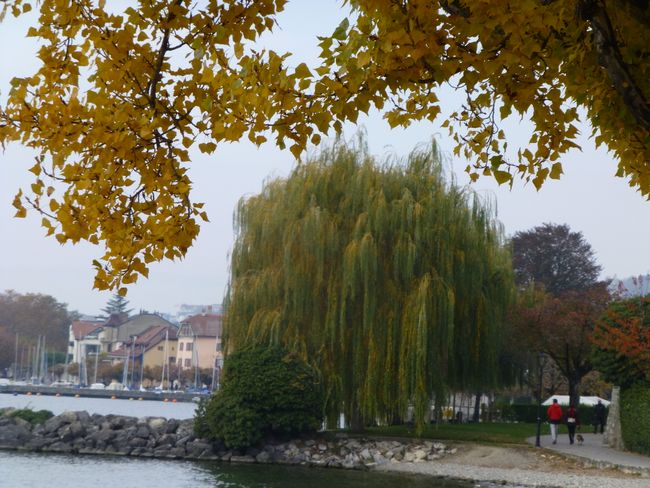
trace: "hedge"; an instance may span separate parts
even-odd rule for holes
[[[646,386],[635,386],[621,392],[621,423],[623,440],[627,449],[644,454],[650,454],[650,388]]]
[[[538,405],[534,404],[501,404],[496,406],[500,413],[499,417],[503,421],[531,423],[537,422],[538,410]],[[595,416],[594,407],[587,405],[580,405],[578,408],[578,414],[581,425],[593,425]],[[541,413],[542,421],[547,421],[546,414],[547,406],[542,406]],[[568,407],[563,406],[563,410],[565,413]]]

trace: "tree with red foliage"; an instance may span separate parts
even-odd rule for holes
[[[580,383],[583,377],[593,369],[591,361],[592,335],[597,322],[611,299],[605,283],[600,283],[586,289],[569,291],[559,296],[553,296],[538,288],[531,292],[530,299],[522,301],[513,313],[512,324],[516,335],[522,347],[532,351],[538,351],[550,357],[566,378],[571,402],[578,404]]]
[[[608,380],[623,386],[629,386],[640,381],[650,381],[650,297],[638,297],[631,299],[614,303],[610,306],[603,318],[598,323],[591,342],[597,347],[593,354],[595,363]]]

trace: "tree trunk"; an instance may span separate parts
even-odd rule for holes
[[[480,411],[482,392],[481,393],[480,391],[476,393],[474,405],[474,410],[472,418],[473,423],[478,423],[480,420]]]
[[[363,432],[365,429],[365,424],[360,410],[357,405],[353,405],[350,420],[350,427],[352,432],[359,433]]]
[[[577,408],[579,406],[580,394],[579,388],[581,380],[581,377],[577,375],[572,375],[567,377],[568,382],[569,396],[569,400],[570,404]]]

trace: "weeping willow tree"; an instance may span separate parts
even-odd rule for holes
[[[295,169],[288,179],[269,182],[260,195],[240,201],[235,218],[236,240],[232,255],[230,284],[226,299],[225,337],[228,351],[256,344],[282,345],[300,353],[320,371],[326,393],[325,411],[331,420],[344,411],[348,420],[359,425],[365,420],[389,421],[404,414],[410,404],[415,406],[416,420],[424,421],[430,400],[451,388],[466,390],[495,386],[505,313],[512,291],[511,258],[492,208],[467,189],[446,181],[435,146],[414,151],[405,162],[375,162],[361,141],[356,145],[336,144]]]

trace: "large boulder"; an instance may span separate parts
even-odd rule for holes
[[[0,426],[0,447],[7,448],[15,448],[24,446],[32,437],[32,432],[26,425],[15,422],[10,422]]]

